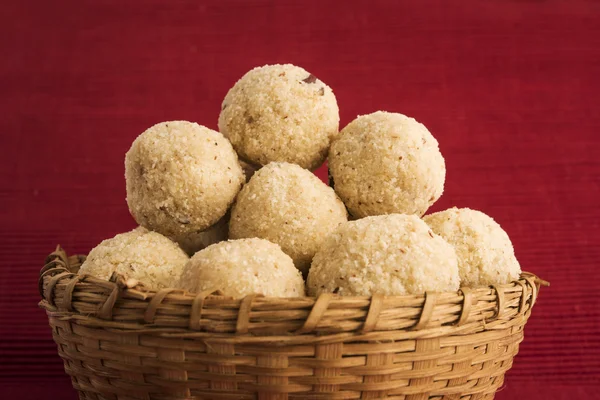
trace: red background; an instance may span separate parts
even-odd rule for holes
[[[215,129],[221,101],[229,87],[252,66],[288,61],[305,67],[334,88],[340,106],[342,127],[356,116],[380,109],[405,113],[425,123],[439,141],[448,166],[446,190],[435,211],[454,205],[478,208],[494,216],[510,234],[523,267],[552,282],[552,287],[544,289],[526,331],[526,339],[498,399],[565,399],[600,398],[600,345],[599,268],[600,118],[598,107],[600,84],[600,3],[592,1],[428,1],[401,2],[261,1],[138,1],[76,1],[2,2],[0,17],[0,169],[0,306],[0,397],[27,399],[76,399],[50,336],[43,311],[37,308],[36,280],[43,259],[58,242],[70,252],[86,252],[101,240],[134,227],[125,203],[123,157],[134,138],[146,128],[162,120],[188,119]]]

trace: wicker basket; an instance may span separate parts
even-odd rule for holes
[[[540,287],[545,282],[526,272],[514,283],[487,288],[467,289],[454,293],[429,293],[419,296],[340,297],[335,295],[322,295],[317,298],[278,299],[256,296],[234,299],[207,292],[193,295],[172,289],[150,291],[134,282],[114,275],[110,282],[76,274],[84,256],[68,256],[59,248],[49,256],[40,276],[41,307],[46,310],[54,339],[74,387],[83,399],[372,399],[386,398],[409,400],[442,399],[493,399],[496,391],[503,383],[505,373],[511,366]]]

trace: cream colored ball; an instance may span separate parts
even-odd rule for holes
[[[177,287],[193,292],[199,292],[212,289],[220,289],[225,295],[238,298],[253,294],[260,294],[271,297],[300,297],[305,295],[304,282],[300,273],[295,267],[290,257],[283,252],[279,246],[263,239],[253,238],[249,239],[232,240],[214,244],[195,254],[186,265]]]
[[[402,114],[379,111],[372,114],[359,116],[342,130],[338,139],[334,141],[329,152],[329,167],[336,191],[354,217],[360,218],[369,216],[396,213],[413,214],[421,216],[443,193],[446,172],[444,159],[438,147],[438,143],[425,126],[413,119]]]
[[[520,278],[521,268],[515,256],[512,244],[508,235],[497,222],[487,215],[479,211],[466,208],[453,208],[428,215],[423,218],[433,231],[441,236],[454,246],[457,254],[462,286],[484,286],[496,284],[505,284]]]
[[[340,226],[338,230],[327,238],[314,258],[308,275],[307,284],[309,295],[316,296],[322,293],[335,293],[345,296],[369,296],[377,293],[387,295],[421,294],[427,291],[441,292],[456,291],[459,287],[459,278],[456,254],[453,247],[438,235],[434,234],[424,222],[415,215],[392,214],[380,216],[374,216],[348,222]]]
[[[183,121],[172,121],[157,124],[147,130],[136,139],[127,153],[125,162],[126,176],[127,201],[131,214],[140,225],[170,237],[175,237],[204,230],[208,228],[224,216],[245,180],[244,175],[236,154],[231,145],[220,133],[194,123]]]
[[[273,161],[280,161],[294,163],[308,169],[314,169],[320,166],[326,158],[331,139],[338,134],[339,124],[339,109],[331,88],[303,68],[289,64],[283,65],[269,65],[255,68],[244,75],[229,91],[223,101],[218,123],[219,129],[232,143],[240,157],[255,164],[265,165]]]
[[[109,280],[113,273],[117,273],[128,279],[135,279],[143,283],[146,287],[156,290],[173,287],[178,282],[184,267],[190,259],[177,244],[158,233],[150,231],[142,227],[139,227],[130,232],[119,234],[112,238],[103,241],[91,251],[78,271],[78,275],[90,275],[100,279]]]
[[[347,213],[344,205],[331,188],[309,171],[294,164],[273,162],[258,170],[241,191],[233,208],[230,224],[230,238],[259,237],[280,245],[284,252],[290,256],[299,270],[306,273],[313,257],[322,242],[340,224],[347,221]]]

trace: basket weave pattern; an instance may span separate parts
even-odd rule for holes
[[[424,400],[493,399],[495,392],[503,383],[505,373],[511,366],[540,287],[545,282],[527,273],[511,284],[475,289],[462,288],[458,293],[428,293],[418,296],[343,297],[326,294],[317,298],[275,299],[252,295],[239,300],[225,297],[214,291],[192,294],[173,289],[149,291],[134,281],[115,276],[108,281],[75,274],[85,257],[67,255],[59,248],[47,258],[40,276],[41,307],[46,310],[59,353],[81,399],[127,400],[132,399],[373,399]]]

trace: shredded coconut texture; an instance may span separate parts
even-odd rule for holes
[[[354,217],[361,218],[367,216],[397,213],[423,215],[426,211],[443,193],[446,169],[444,159],[440,152],[437,141],[425,127],[414,119],[401,114],[379,111],[372,114],[360,116],[342,130],[338,139],[333,142],[329,154],[329,163],[330,173],[334,181],[336,191]]]
[[[438,235],[434,234],[424,222],[415,215],[391,214],[389,215],[368,217],[341,225],[335,233],[329,236],[315,256],[308,275],[307,283],[309,294],[313,296],[328,292],[346,296],[369,296],[377,293],[389,295],[421,294],[427,291],[443,292],[456,290],[460,287],[456,254],[453,247]]]
[[[273,162],[258,170],[241,191],[233,208],[230,224],[230,238],[259,237],[280,245],[284,252],[292,258],[297,268],[304,273],[308,272],[312,258],[325,238],[342,223],[347,221],[347,213],[344,205],[335,192],[312,173],[294,164]]]
[[[231,144],[220,133],[194,123],[183,121],[173,121],[160,123],[148,129],[136,139],[127,153],[125,162],[126,174],[127,201],[131,214],[140,225],[170,237],[176,237],[205,230],[224,216],[245,180],[244,174]]]
[[[109,280],[113,273],[119,273],[127,279],[135,279],[143,283],[146,287],[156,290],[173,287],[178,282],[184,267],[189,258],[179,246],[169,239],[158,233],[150,231],[142,227],[139,227],[130,232],[119,234],[112,238],[103,241],[91,251],[80,268],[78,275],[90,275],[100,279]]]
[[[423,218],[433,231],[441,236],[454,246],[458,257],[459,271],[462,285],[473,287],[508,283],[519,278],[521,271],[519,263],[515,256],[513,246],[508,235],[497,222],[487,215],[479,211],[466,208],[453,208],[428,215]]]
[[[177,287],[193,292],[198,292],[211,289],[220,289],[225,295],[238,298],[251,294],[260,294],[272,297],[301,297],[305,295],[304,282],[300,273],[294,266],[292,259],[283,252],[279,246],[263,239],[253,238],[249,239],[232,240],[212,245],[194,255],[186,266]]]
[[[223,102],[218,124],[220,131],[229,139],[240,156],[244,159],[256,164],[265,165],[272,161],[283,161],[293,163],[312,170],[320,166],[326,157],[331,139],[338,134],[339,124],[339,111],[336,99],[330,87],[302,68],[289,64],[283,65],[268,65],[251,70],[240,79],[227,94]]]

